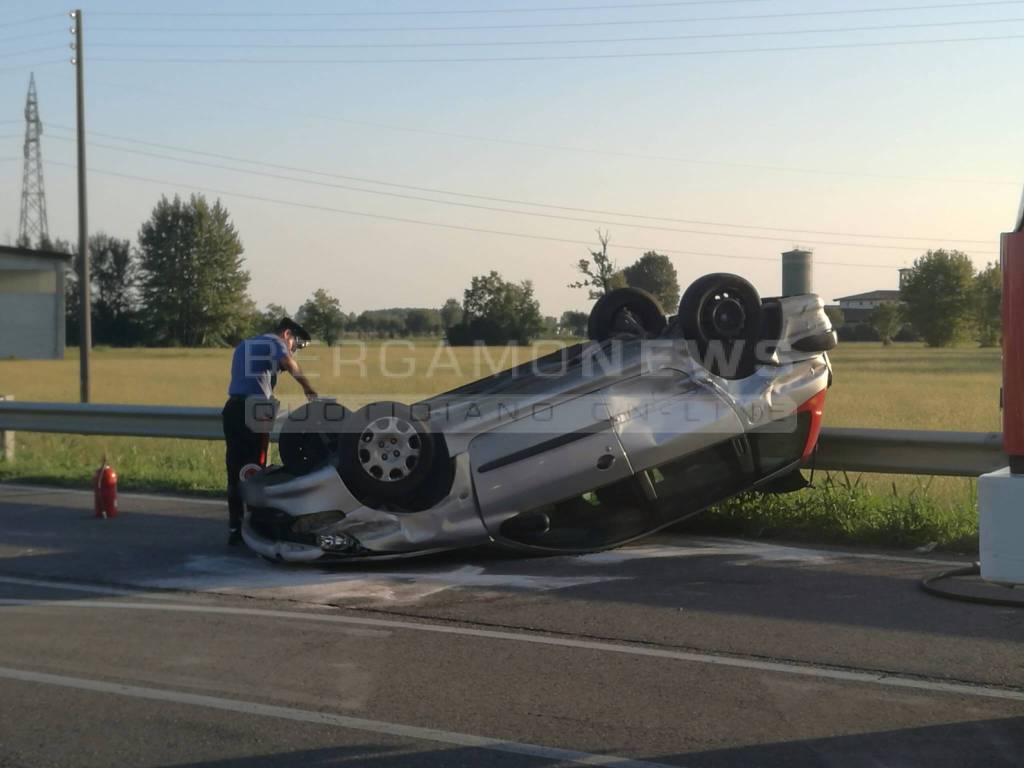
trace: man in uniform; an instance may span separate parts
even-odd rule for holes
[[[254,399],[271,403],[278,372],[282,370],[288,371],[300,385],[308,398],[315,398],[317,394],[292,354],[311,340],[308,332],[292,319],[285,317],[277,325],[273,332],[243,340],[234,350],[227,401],[222,412],[223,429],[226,442],[226,460],[229,520],[229,545],[240,544],[243,507],[239,489],[241,470],[248,464],[266,464],[268,434],[253,431],[247,423],[247,400]],[[250,407],[248,415],[252,418],[254,409]]]

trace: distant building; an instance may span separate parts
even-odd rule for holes
[[[834,299],[838,302],[838,307],[842,310],[845,324],[850,325],[867,321],[872,311],[881,304],[899,302],[901,294],[899,290],[877,290]]]
[[[11,357],[26,359],[60,359],[64,357],[65,341],[64,272],[71,259],[70,255],[53,252],[7,246],[0,246],[0,359]]]

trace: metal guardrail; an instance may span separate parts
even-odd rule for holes
[[[1006,465],[1001,433],[986,433],[839,428],[824,428],[815,465],[817,469],[858,472],[929,475],[978,476]],[[91,435],[105,435],[216,440],[223,438],[219,408],[0,401],[0,430]]]
[[[824,428],[822,433],[815,465],[817,469],[858,472],[927,475],[978,476],[1007,466],[1007,458],[1003,451],[1002,433],[840,428]]]
[[[108,404],[95,404],[9,401],[0,403],[0,430],[91,435],[103,435],[223,440],[220,408]]]

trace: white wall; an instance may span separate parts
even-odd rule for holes
[[[63,264],[52,260],[8,256],[0,258],[0,359],[15,357],[22,359],[63,359],[64,345]]]

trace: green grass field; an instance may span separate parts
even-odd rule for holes
[[[834,426],[992,431],[999,430],[1000,351],[974,348],[928,349],[918,345],[842,344],[832,356],[836,378],[826,406],[826,425]],[[972,480],[953,478],[834,477],[825,482],[819,475],[818,488],[766,501],[737,500],[708,515],[706,523],[748,534],[784,533],[830,539],[905,544],[935,541],[949,545],[970,542],[975,535]],[[556,349],[562,342],[542,341],[530,348],[489,349],[445,348],[432,341],[407,342],[395,341],[367,346],[316,347],[305,350],[299,358],[321,393],[334,395],[352,408],[377,399],[412,401]],[[118,471],[123,489],[220,493],[223,485],[223,445],[217,442],[31,434],[18,434],[16,462],[0,464],[1,480],[33,480],[85,487],[104,454]],[[93,354],[93,402],[218,406],[224,404],[231,350],[99,349]],[[78,350],[70,350],[65,361],[0,361],[0,393],[22,400],[73,402],[78,400]],[[299,399],[301,392],[287,374],[279,382],[278,397]]]

